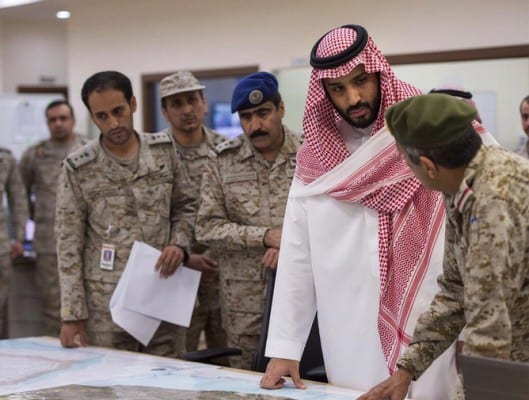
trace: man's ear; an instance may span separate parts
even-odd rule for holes
[[[278,107],[279,113],[281,118],[284,118],[285,114],[285,106],[283,101],[282,99],[279,103],[277,109]]]
[[[137,107],[137,101],[135,96],[133,95],[131,98],[130,102],[130,106],[133,113],[136,111]]]
[[[435,163],[430,159],[424,156],[420,156],[419,161],[419,162],[421,166],[427,173],[429,178],[431,179],[435,179],[438,175],[439,171]]]

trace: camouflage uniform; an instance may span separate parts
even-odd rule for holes
[[[421,315],[417,323],[411,344],[399,361],[400,365],[413,373],[416,378],[456,339],[462,329],[465,342],[463,353],[473,355],[529,362],[529,252],[529,209],[526,202],[529,197],[529,162],[502,149],[482,147],[466,169],[462,185],[456,196],[447,198],[447,222],[444,270],[439,279],[441,290],[434,299],[428,311]]]
[[[266,276],[261,260],[266,250],[263,241],[266,230],[282,226],[287,197],[295,168],[295,156],[300,143],[300,137],[284,127],[285,140],[274,162],[266,161],[243,135],[217,146],[218,157],[207,168],[203,178],[200,203],[197,218],[196,233],[198,241],[208,243],[216,253],[219,262],[222,321],[228,337],[228,346],[243,349],[242,360],[231,359],[232,366],[240,368],[250,368],[252,356],[258,346],[266,286]]]
[[[57,200],[56,231],[60,283],[61,287],[61,317],[63,321],[84,320],[89,342],[95,345],[136,351],[141,348],[138,342],[112,322],[109,307],[110,298],[123,271],[134,240],[139,240],[161,250],[172,243],[188,250],[195,210],[195,201],[187,191],[189,180],[174,149],[171,139],[164,133],[152,134],[138,134],[140,145],[136,171],[132,172],[127,166],[120,165],[106,154],[98,139],[71,154],[63,163],[59,181]],[[185,329],[163,322],[151,342],[143,351],[153,354],[176,357],[185,351]],[[115,257],[113,270],[100,269],[100,256],[103,244],[115,245]]]
[[[216,276],[213,281],[207,283],[201,282],[197,296],[197,304],[194,310],[190,326],[186,332],[186,345],[187,351],[197,351],[200,335],[204,329],[207,347],[226,347],[226,335],[221,323],[219,296],[219,287],[218,276]],[[194,198],[199,198],[202,175],[204,171],[204,166],[215,152],[215,147],[228,139],[224,136],[203,126],[204,140],[198,147],[186,147],[180,146],[175,140],[175,145],[182,156],[182,162],[191,181],[191,187]],[[191,247],[191,254],[203,254],[212,257],[206,246],[200,245],[194,240]],[[169,128],[166,133],[171,135]]]
[[[58,278],[56,244],[53,228],[55,219],[56,191],[61,163],[71,151],[87,143],[89,139],[75,134],[70,142],[64,143],[54,141],[50,139],[43,140],[27,149],[22,156],[19,164],[20,172],[31,205],[31,195],[34,194],[35,200],[31,214],[35,224],[35,234],[33,240],[33,248],[36,253],[36,281],[42,296],[43,304],[43,313],[45,326],[44,331],[45,335],[58,336],[60,329],[60,291]]]
[[[25,237],[25,224],[28,218],[28,210],[25,190],[16,165],[16,161],[10,150],[4,148],[0,148],[0,197],[3,201],[4,192],[7,196],[10,222],[13,228],[14,239],[23,242]],[[8,229],[8,220],[3,205],[0,209],[0,334],[2,333],[4,316],[5,305],[7,300],[12,266],[11,262],[10,243],[10,237]]]

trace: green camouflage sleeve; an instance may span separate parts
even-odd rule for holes
[[[460,243],[454,243],[453,235],[447,237],[448,249],[444,256],[455,255],[446,259],[444,275],[440,280],[441,291],[435,298],[429,310],[419,319],[411,346],[405,354],[403,362],[398,361],[404,368],[412,362],[417,372],[421,373],[427,365],[427,360],[437,357],[456,337],[464,326],[464,354],[496,358],[510,359],[512,345],[512,335],[510,314],[516,298],[522,287],[528,268],[523,259],[526,249],[528,220],[523,211],[513,208],[512,203],[496,197],[488,196],[476,201],[467,220]],[[461,260],[459,270],[454,259]]]
[[[468,237],[469,250],[463,271],[465,315],[466,323],[464,337],[466,354],[505,359],[510,359],[512,338],[510,313],[527,275],[528,264],[522,261],[526,251],[528,221],[525,211],[513,208],[508,199],[488,198],[475,204],[471,220]],[[520,202],[526,207],[524,200]]]
[[[175,181],[173,185],[173,190],[171,202],[171,236],[170,243],[182,247],[190,255],[190,244],[194,234],[194,225],[196,212],[197,200],[193,195],[191,181],[182,163],[176,155],[173,157],[174,161]]]
[[[264,247],[263,240],[267,227],[248,225],[243,225],[229,220],[224,205],[225,201],[218,167],[216,162],[207,163],[202,179],[199,204],[197,215],[196,232],[197,240],[201,243],[212,246],[221,246],[227,250],[240,250],[241,248]]]
[[[61,320],[66,321],[84,320],[88,317],[83,281],[83,254],[86,230],[87,208],[74,172],[63,162],[58,182],[55,230],[57,241],[57,250],[59,277],[61,292]]]
[[[23,242],[25,238],[25,225],[29,217],[27,198],[25,189],[14,157],[10,156],[8,179],[6,183],[6,191],[11,221],[13,226],[16,240]]]

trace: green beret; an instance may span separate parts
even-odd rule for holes
[[[385,113],[386,124],[398,143],[407,146],[423,149],[436,148],[447,144],[462,136],[472,128],[472,121],[476,118],[477,112],[475,108],[460,99],[444,94],[435,93],[411,97],[388,108]]]

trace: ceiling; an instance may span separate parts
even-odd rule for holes
[[[52,20],[56,18],[55,15],[57,11],[68,9],[69,6],[75,3],[79,3],[86,0],[41,0],[28,4],[19,6],[4,8],[0,8],[0,18],[17,19],[29,19],[48,20]]]

